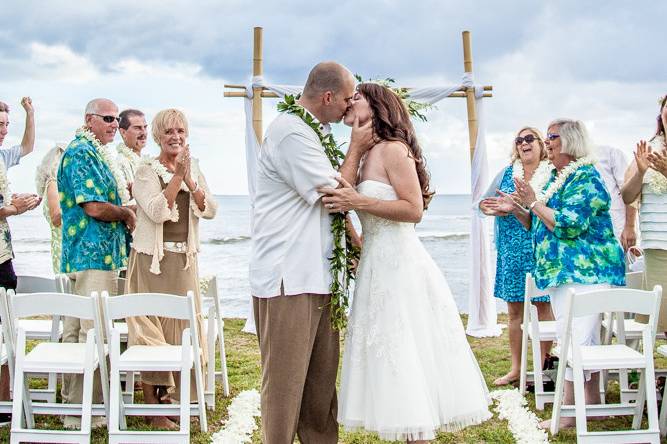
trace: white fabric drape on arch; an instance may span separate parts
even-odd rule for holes
[[[478,337],[501,335],[501,329],[497,322],[496,308],[491,286],[490,259],[487,222],[479,216],[478,211],[471,211],[471,233],[470,237],[471,265],[467,334]],[[262,86],[280,95],[300,93],[303,87],[287,85],[266,85],[261,77],[254,77],[246,89],[245,109],[246,125],[246,160],[251,213],[254,206],[256,165],[259,146],[252,124],[252,87]],[[474,202],[480,198],[486,185],[488,172],[482,99],[483,88],[475,87],[478,122],[478,135],[471,170],[472,179],[471,183],[472,201]],[[449,96],[463,86],[468,87],[474,86],[472,75],[465,72],[461,85],[418,88],[410,90],[410,97],[421,102],[433,104]],[[256,333],[252,306],[252,301],[250,301],[249,314],[243,332]]]

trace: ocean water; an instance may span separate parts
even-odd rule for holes
[[[205,275],[216,275],[221,293],[225,317],[245,317],[248,309],[249,286],[248,279],[248,265],[250,249],[249,201],[247,196],[216,196],[220,207],[215,220],[201,220],[200,225],[201,251],[199,257],[200,274]],[[435,197],[416,230],[425,246],[447,278],[460,312],[467,312],[469,269],[470,195],[445,195]],[[29,213],[9,219],[16,258],[14,263],[17,274],[53,276],[50,256],[50,237],[48,225],[43,217],[42,209],[38,208]],[[498,304],[498,309],[503,309],[504,305]]]

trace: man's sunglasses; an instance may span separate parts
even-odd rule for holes
[[[102,118],[103,121],[107,123],[112,123],[114,120],[118,122],[120,121],[120,117],[109,115],[102,115],[94,113],[91,114]]]
[[[525,142],[529,144],[538,139],[533,134],[528,134],[528,135],[521,137],[522,136],[516,137],[515,142],[517,146],[523,144],[521,143]]]
[[[560,137],[560,135],[558,134],[548,133],[546,137],[549,141],[552,141]]]

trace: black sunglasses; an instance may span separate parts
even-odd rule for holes
[[[520,136],[516,137],[515,142],[516,145],[521,145],[524,141],[529,144],[538,139],[533,134],[529,134],[523,137]]]
[[[102,115],[94,113],[91,114],[102,118],[103,121],[107,123],[112,123],[114,120],[118,122],[120,121],[120,118],[116,116],[108,115]]]
[[[560,137],[560,135],[558,134],[548,133],[546,137],[549,141],[552,141]]]

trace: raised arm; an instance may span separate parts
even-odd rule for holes
[[[21,104],[25,110],[26,114],[26,119],[24,132],[21,144],[21,157],[22,157],[32,152],[34,148],[35,138],[35,128],[34,111],[30,97],[25,97],[21,100]]]

